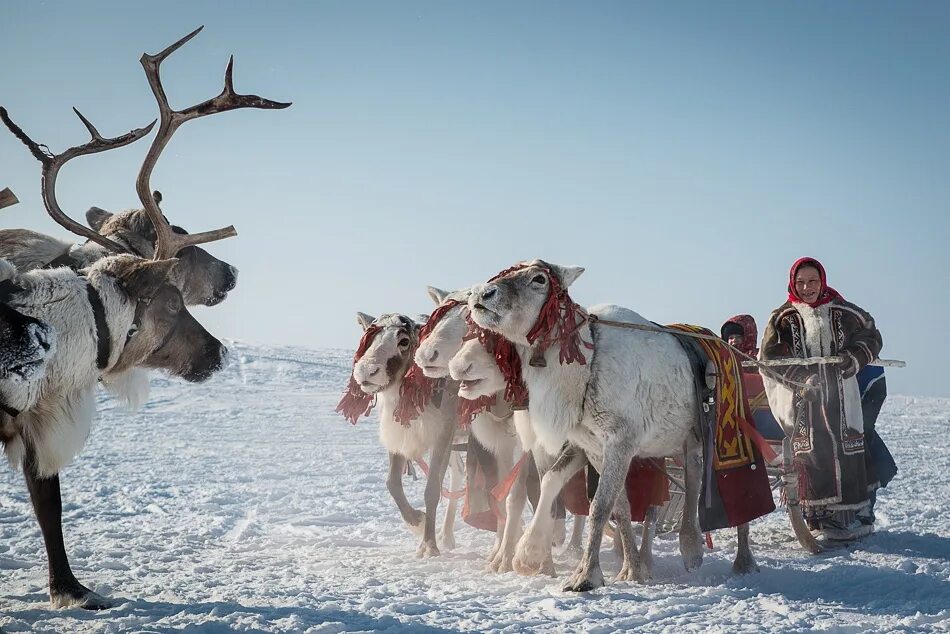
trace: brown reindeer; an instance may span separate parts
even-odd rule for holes
[[[161,123],[139,173],[135,187],[155,235],[152,259],[144,259],[127,247],[68,217],[56,202],[55,185],[58,172],[72,158],[121,147],[147,135],[156,123],[113,139],[104,138],[87,119],[75,111],[91,134],[91,141],[55,155],[28,137],[0,107],[0,118],[42,163],[43,199],[48,212],[62,226],[115,254],[99,259],[78,273],[67,267],[31,271],[19,277],[20,290],[12,294],[8,302],[22,312],[50,323],[60,335],[58,349],[49,361],[45,377],[34,384],[10,386],[9,397],[21,413],[0,417],[0,444],[12,463],[21,463],[46,546],[49,566],[50,599],[53,606],[78,606],[89,609],[109,608],[113,603],[79,583],[70,569],[63,538],[59,470],[81,450],[93,420],[96,383],[124,385],[123,378],[138,368],[157,368],[190,381],[203,381],[225,365],[227,349],[188,313],[180,288],[173,283],[184,249],[237,234],[232,227],[196,234],[179,234],[165,219],[150,189],[149,177],[161,153],[178,126],[189,120],[238,108],[283,108],[290,105],[234,92],[231,62],[227,67],[224,90],[218,96],[179,112],[170,108],[158,74],[161,62],[199,32],[200,28],[156,55],[143,54],[141,62],[160,109]]]

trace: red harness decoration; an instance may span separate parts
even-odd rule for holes
[[[540,340],[536,354],[541,355],[554,343],[559,344],[559,360],[561,364],[576,362],[583,365],[587,362],[579,347],[582,343],[586,349],[592,350],[594,345],[581,339],[579,330],[587,321],[587,312],[571,299],[566,289],[561,287],[561,280],[547,267],[536,264],[520,264],[503,271],[489,280],[491,282],[501,279],[516,271],[535,266],[545,271],[549,280],[549,288],[547,298],[538,315],[537,321],[526,336],[530,345]]]
[[[435,380],[426,376],[420,367],[413,362],[410,368],[405,375],[400,390],[400,399],[394,414],[394,420],[408,427],[414,419],[418,418],[431,401],[433,395]],[[436,308],[422,328],[419,333],[417,348],[431,333],[440,320],[454,307],[463,303],[458,300],[449,300]]]
[[[505,400],[516,407],[524,407],[528,401],[528,391],[522,377],[522,370],[521,359],[514,344],[498,334],[479,327],[469,316],[467,320],[469,327],[468,333],[464,336],[466,340],[476,338],[481,344],[493,357],[506,382],[506,387],[504,395]]]
[[[496,404],[497,400],[496,394],[487,396],[482,396],[472,400],[461,397],[459,399],[457,411],[459,427],[466,427],[470,425],[476,416]]]
[[[359,417],[369,414],[375,403],[374,395],[365,393],[359,386],[351,373],[348,385],[341,400],[334,411],[343,415],[345,419],[355,425]],[[368,349],[375,337],[382,328],[377,325],[371,325],[365,330],[353,359],[353,366],[358,362]]]

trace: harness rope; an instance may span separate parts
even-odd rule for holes
[[[588,322],[592,324],[601,324],[613,327],[674,335],[714,341],[729,348],[738,356],[744,360],[743,364],[748,363],[759,368],[762,373],[769,375],[777,380],[809,391],[813,386],[788,379],[770,368],[772,364],[765,364],[734,347],[717,336],[700,333],[685,332],[659,326],[652,326],[602,319],[596,315],[588,315]]]

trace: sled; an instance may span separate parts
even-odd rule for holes
[[[757,430],[774,452],[776,458],[766,461],[766,469],[773,496],[785,505],[795,537],[804,549],[814,554],[827,550],[841,548],[845,542],[818,540],[812,535],[803,518],[798,495],[798,474],[793,471],[786,471],[785,465],[791,463],[792,453],[791,445],[782,428],[770,410],[761,375],[756,373],[743,373],[743,383]],[[670,484],[671,500],[658,510],[656,530],[658,535],[678,532],[683,515],[685,498],[685,482],[682,463],[679,458],[666,458],[666,465]],[[840,358],[831,357],[818,359],[797,359],[777,361],[767,365],[785,365],[819,363],[836,363]],[[869,365],[892,367],[906,367],[903,361],[877,359]],[[752,362],[744,362],[743,365],[752,366]]]

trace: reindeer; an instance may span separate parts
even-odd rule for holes
[[[536,573],[550,555],[551,504],[568,479],[589,460],[601,475],[590,513],[590,529],[581,561],[563,589],[570,591],[588,591],[605,584],[598,557],[605,525],[616,506],[624,558],[618,581],[649,578],[649,561],[641,560],[634,543],[626,496],[620,495],[631,458],[685,454],[686,500],[679,546],[688,570],[700,566],[703,554],[697,514],[702,462],[700,442],[695,432],[700,412],[691,361],[673,335],[590,325],[585,311],[571,301],[566,290],[583,272],[581,267],[563,267],[536,260],[515,266],[471,290],[469,305],[474,322],[514,343],[521,365],[521,376],[530,393],[529,417],[540,444],[559,457],[543,477],[538,511],[519,542],[513,565],[522,574]],[[649,326],[650,322],[631,310],[609,304],[592,307],[589,314],[605,319]],[[758,570],[748,542],[748,524],[738,526],[739,547],[733,569],[739,573]]]
[[[404,520],[412,530],[422,534],[416,557],[440,556],[435,533],[436,512],[442,495],[442,487],[457,426],[457,385],[438,386],[426,380],[413,365],[413,353],[420,339],[420,324],[407,316],[393,313],[374,318],[364,313],[358,313],[357,318],[364,332],[354,360],[353,371],[345,394],[336,410],[354,423],[377,403],[379,408],[379,439],[390,455],[387,487]],[[426,452],[430,453],[429,471],[424,495],[425,512],[415,509],[406,498],[402,481],[407,461],[421,460]]]
[[[528,495],[527,486],[529,477],[538,464],[545,468],[554,462],[554,457],[546,453],[536,442],[525,409],[518,409],[505,394],[505,382],[491,357],[484,349],[484,335],[467,343],[469,309],[467,302],[470,293],[468,288],[450,293],[434,287],[428,287],[428,295],[438,305],[427,324],[431,330],[415,352],[415,361],[427,377],[438,380],[450,377],[458,382],[461,402],[474,404],[461,409],[468,409],[471,420],[470,431],[477,441],[496,457],[500,479],[512,471],[518,456],[522,455],[523,447],[532,454],[532,459],[519,469],[506,500],[506,517],[499,520],[495,543],[488,556],[489,569],[495,571],[511,571],[511,561],[521,528],[521,515]],[[554,544],[564,540],[564,519],[560,516],[556,521]],[[572,545],[579,544],[583,521],[575,518]],[[456,361],[461,349],[468,349],[468,362]],[[553,559],[546,568],[553,572]],[[536,492],[531,503],[538,502]]]
[[[58,266],[67,266],[78,271],[113,252],[96,242],[88,241],[82,244],[72,244],[38,232],[25,229],[2,229],[0,233],[0,256],[12,262],[22,271]],[[178,265],[174,268],[169,280],[181,290],[186,306],[200,305],[213,306],[221,303],[236,286],[238,271],[235,267],[215,257],[200,247],[192,245],[183,248],[177,253]],[[124,251],[148,259],[155,253],[156,231],[145,209],[132,209],[113,214],[97,207],[91,207],[86,213],[86,221],[95,232],[121,246]],[[171,225],[176,234],[188,234],[183,228]],[[156,191],[152,194],[157,201],[161,201],[161,194]]]
[[[78,273],[67,267],[29,271],[18,278],[21,289],[11,294],[9,304],[54,326],[59,336],[56,352],[48,362],[46,375],[38,382],[12,386],[10,398],[20,415],[4,418],[0,434],[3,451],[14,465],[21,463],[46,546],[49,566],[50,596],[52,607],[77,606],[89,609],[109,608],[113,603],[79,583],[69,567],[62,531],[59,471],[81,450],[92,423],[98,381],[127,399],[136,386],[129,378],[138,368],[159,369],[192,382],[204,381],[225,365],[228,350],[188,313],[182,293],[172,281],[180,279],[178,254],[184,249],[235,235],[233,227],[195,234],[180,234],[166,221],[150,188],[150,176],[164,147],[181,124],[196,118],[239,108],[278,109],[291,105],[234,92],[232,79],[233,57],[226,70],[224,90],[217,97],[178,112],[169,107],[159,74],[161,62],[200,31],[200,27],[156,55],[144,54],[140,60],[160,110],[160,126],[136,179],[136,191],[156,235],[150,261],[67,216],[56,201],[55,184],[59,170],[72,158],[126,146],[148,134],[156,122],[116,138],[105,138],[82,114],[74,110],[91,135],[91,141],[55,155],[29,137],[0,108],[0,117],[42,164],[43,200],[48,213],[65,228],[119,255],[99,258]]]
[[[467,305],[468,289],[450,292],[433,287],[427,287],[428,294],[437,307],[427,321],[428,335],[419,343],[414,356],[415,363],[429,379],[445,381],[449,377],[449,362],[461,346],[468,326],[465,321],[469,313]],[[512,409],[503,400],[494,407],[479,407],[479,411],[470,413],[470,432],[477,442],[495,457],[499,478],[503,478],[513,467],[516,453],[520,454],[520,446],[511,423]],[[506,524],[505,519],[499,519],[496,534],[496,541],[488,556],[489,562],[493,562],[501,546]],[[471,385],[458,384],[458,393],[463,403],[471,398],[466,395]]]

